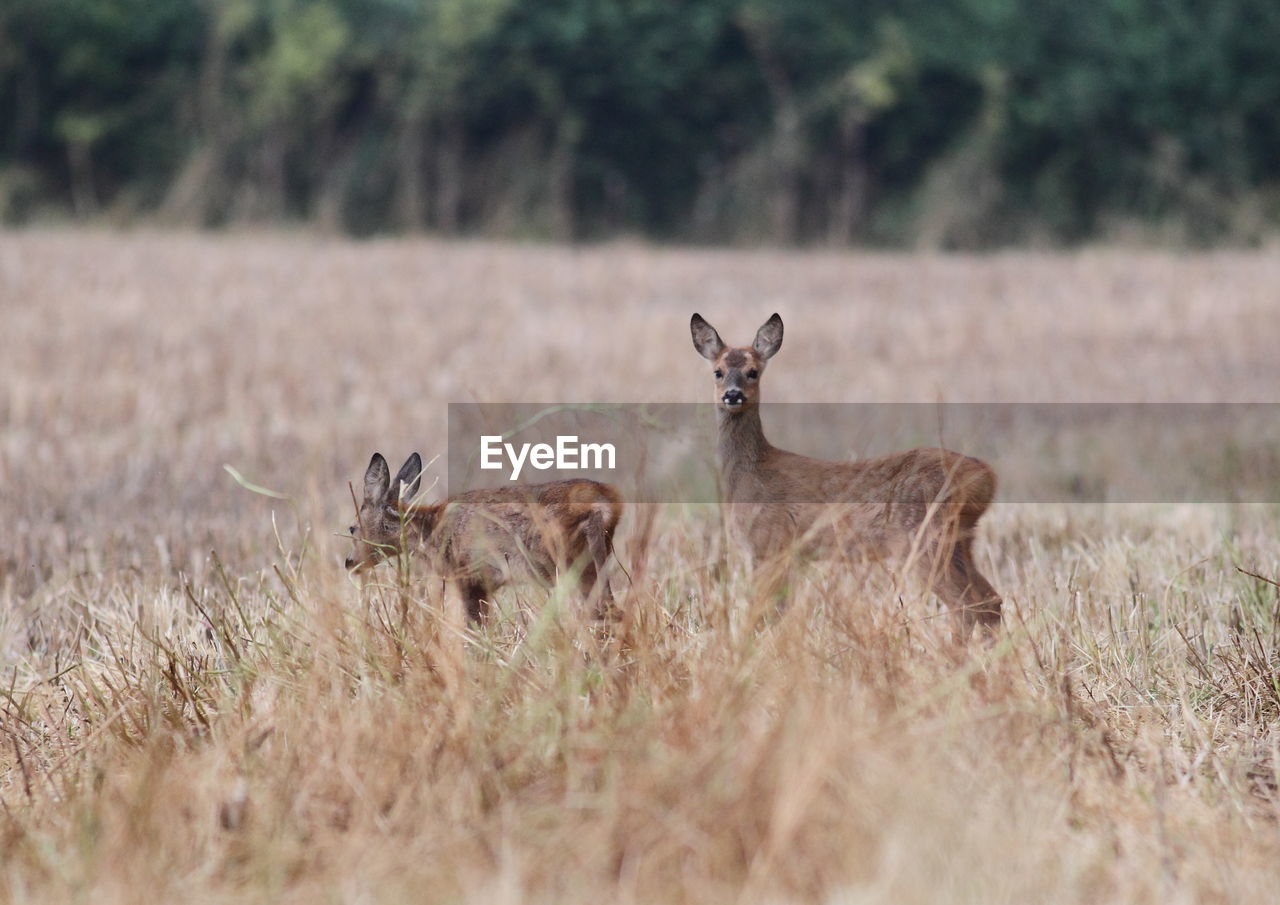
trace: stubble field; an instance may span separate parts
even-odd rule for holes
[[[993,647],[955,648],[936,602],[890,576],[821,565],[804,573],[787,614],[762,627],[746,624],[747,585],[713,507],[632,507],[617,548],[631,576],[612,576],[627,618],[603,647],[568,600],[527,586],[502,592],[503,618],[484,632],[466,630],[427,577],[384,567],[362,588],[341,571],[351,499],[370,454],[443,453],[447,402],[705,401],[711,388],[686,326],[695,309],[740,344],[776,309],[788,332],[763,388],[769,401],[1274,401],[1280,383],[1280,256],[1273,250],[1195,255],[1119,250],[978,257],[664,250],[624,245],[579,249],[412,240],[354,243],[283,234],[210,236],[46,231],[0,235],[0,902],[640,902],[1262,902],[1280,890],[1280,605],[1277,588],[1238,569],[1280,579],[1280,510],[1270,505],[1075,506],[997,503],[982,525],[977,561],[1006,599],[1005,635]],[[238,485],[223,465],[287,500]],[[770,437],[803,452],[805,437]]]

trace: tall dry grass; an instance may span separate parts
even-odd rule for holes
[[[633,507],[619,549],[632,577],[613,576],[629,616],[617,639],[602,645],[565,600],[528,587],[504,591],[502,618],[486,632],[467,631],[426,576],[384,568],[362,589],[338,569],[349,496],[370,453],[442,452],[445,401],[703,400],[709,380],[686,335],[694,307],[740,342],[775,309],[790,331],[765,387],[771,400],[1271,400],[1280,377],[1274,295],[1280,260],[1266,253],[1185,257],[1118,251],[974,258],[547,248],[410,241],[355,244],[276,236],[44,233],[0,237],[0,522],[0,899],[5,901],[676,902],[1127,902],[1266,901],[1280,885],[1280,606],[1275,587],[1237,570],[1280,576],[1279,515],[1273,506],[995,506],[978,547],[982,569],[1007,598],[1007,634],[992,649],[956,650],[936,604],[887,575],[822,564],[805,572],[790,610],[764,629],[746,623],[747,583],[725,551],[712,507]],[[291,498],[277,501],[242,489],[222,464]]]

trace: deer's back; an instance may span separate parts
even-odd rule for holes
[[[746,542],[758,555],[803,538],[810,546],[853,545],[871,556],[898,553],[926,521],[955,526],[969,532],[993,499],[997,483],[992,469],[979,460],[941,448],[921,448],[851,463],[819,460],[772,448],[755,467],[726,474],[727,496],[733,519]]]
[[[471,573],[501,571],[488,575],[491,582],[519,576],[530,570],[540,578],[549,579],[556,570],[578,559],[587,545],[586,531],[599,530],[611,535],[621,516],[623,504],[619,492],[608,484],[582,479],[463,492],[444,502],[428,544],[446,571]]]

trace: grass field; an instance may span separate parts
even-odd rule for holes
[[[632,507],[618,549],[632,577],[613,576],[628,615],[622,642],[601,649],[568,602],[526,587],[503,591],[504,619],[478,634],[445,615],[438,584],[383,567],[376,582],[357,588],[339,568],[352,509],[348,489],[376,448],[397,464],[412,450],[443,453],[447,401],[704,401],[710,392],[707,367],[690,346],[687,318],[696,309],[739,344],[775,309],[789,331],[763,390],[774,401],[1270,401],[1280,386],[1280,256],[1273,251],[1192,255],[1123,250],[962,257],[663,250],[625,245],[578,249],[413,240],[353,243],[296,236],[49,232],[0,237],[0,901],[644,903],[775,902],[1263,902],[1280,890],[1280,608],[1276,588],[1236,569],[1280,577],[1280,510],[1273,506],[1092,506],[997,504],[983,524],[978,563],[1006,599],[1006,635],[993,648],[955,649],[936,603],[879,575],[818,566],[806,573],[784,618],[757,632],[742,620],[747,587],[708,508]],[[223,464],[290,499],[268,498],[237,485]],[[804,437],[771,438],[803,451]]]

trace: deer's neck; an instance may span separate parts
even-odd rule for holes
[[[404,511],[406,527],[418,545],[425,544],[430,538],[438,522],[443,505],[437,504],[435,505],[407,507]]]
[[[731,485],[744,475],[753,472],[766,455],[772,448],[764,436],[758,405],[752,405],[740,413],[731,413],[717,408],[718,422],[718,454],[721,471],[726,482]]]

